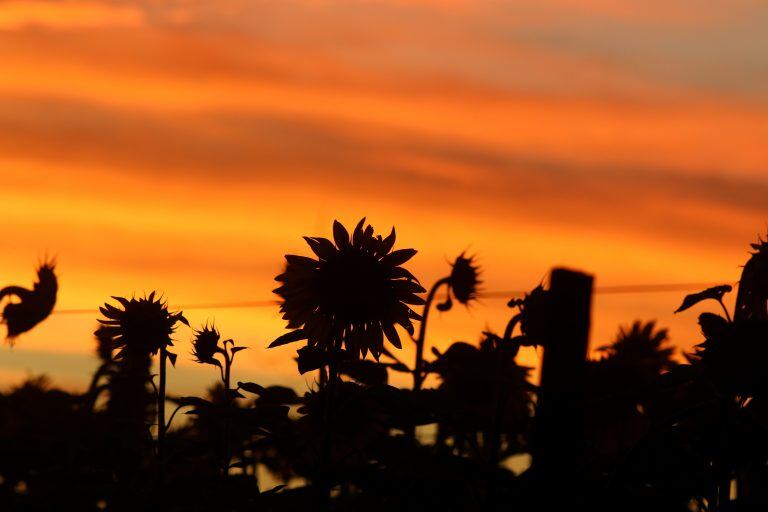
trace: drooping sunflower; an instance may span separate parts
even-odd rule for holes
[[[212,325],[206,324],[203,328],[195,331],[195,336],[192,341],[193,349],[192,355],[195,357],[195,362],[220,366],[222,364],[214,357],[218,353],[224,353],[224,348],[219,345],[220,337],[219,331]]]
[[[333,228],[334,242],[321,237],[304,237],[317,259],[287,254],[285,271],[274,279],[282,284],[274,292],[282,298],[280,310],[292,331],[272,342],[271,347],[306,339],[308,345],[329,352],[343,347],[350,353],[364,357],[369,351],[377,359],[382,352],[384,336],[394,347],[401,348],[401,343],[394,325],[399,325],[412,335],[414,329],[412,321],[422,318],[408,306],[424,304],[424,300],[416,295],[425,291],[414,276],[401,266],[417,253],[414,249],[393,250],[396,236],[394,228],[386,238],[374,235],[374,229],[362,219],[357,225],[351,236],[341,223],[334,221]]]
[[[474,256],[468,257],[463,253],[456,258],[452,266],[452,270],[450,275],[448,281],[452,294],[460,303],[465,305],[477,298],[478,288],[481,283],[479,276],[480,271],[479,267],[476,263]]]
[[[437,309],[442,312],[449,311],[453,306],[453,298],[463,305],[467,306],[478,297],[479,287],[482,282],[479,278],[480,274],[480,268],[474,256],[467,257],[462,252],[451,264],[451,272],[449,276],[443,278],[435,283],[434,288],[435,292],[442,286],[446,286],[446,296],[444,301],[436,305]]]
[[[537,346],[549,337],[550,321],[549,306],[551,293],[540,284],[522,298],[511,299],[508,303],[508,307],[516,308],[520,311],[510,320],[505,333],[505,339],[510,336],[515,326],[519,323],[522,335],[516,339],[523,346]]]
[[[56,261],[48,261],[40,265],[37,270],[37,279],[31,290],[18,286],[8,286],[0,290],[0,301],[7,297],[15,297],[18,301],[7,303],[2,312],[2,322],[7,325],[7,340],[12,345],[16,337],[30,330],[49,316],[55,306],[58,288],[58,283],[55,271]]]
[[[189,325],[182,312],[170,312],[166,302],[159,298],[155,300],[155,291],[148,296],[139,299],[133,298],[113,297],[123,308],[116,307],[106,302],[99,310],[107,318],[98,320],[102,326],[99,330],[99,335],[112,340],[113,348],[119,351],[115,356],[116,360],[122,359],[125,350],[134,350],[153,355],[163,347],[173,346],[172,336],[176,329],[179,322]],[[175,355],[169,354],[171,361],[175,362]]]

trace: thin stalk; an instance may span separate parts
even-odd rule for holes
[[[508,393],[506,388],[499,384],[496,390],[496,405],[490,432],[488,456],[486,461],[487,467],[487,473],[489,489],[488,494],[488,504],[489,508],[495,503],[497,492],[496,472],[498,465],[501,460],[501,427],[505,410],[508,400]]]
[[[429,291],[425,303],[422,315],[422,319],[420,325],[418,337],[416,339],[416,358],[413,373],[414,386],[413,387],[414,391],[419,391],[422,387],[424,379],[423,370],[424,349],[426,334],[426,330],[430,309],[436,293],[441,286],[447,285],[449,281],[449,277],[444,277],[436,282]]]
[[[158,475],[159,483],[162,485],[164,478],[164,454],[166,427],[165,416],[166,382],[166,369],[167,349],[163,344],[160,349],[159,372],[159,387],[157,395],[157,426],[158,430],[157,439]]]
[[[318,497],[321,504],[321,510],[329,509],[332,486],[332,479],[331,475],[332,465],[332,455],[331,430],[333,427],[333,410],[335,403],[334,396],[337,386],[339,378],[336,362],[332,357],[327,367],[327,379],[323,389],[325,396],[325,404],[323,418],[323,434],[321,458],[319,466],[319,473],[316,477],[315,482],[317,490],[320,494]]]
[[[191,405],[187,404],[185,405],[180,405],[176,407],[169,418],[167,423],[166,425],[166,429],[170,429],[170,427],[176,414],[184,407],[188,407]]]
[[[424,350],[426,335],[426,329],[430,310],[436,294],[440,287],[448,284],[449,278],[445,277],[436,281],[429,291],[424,306],[418,335],[415,340],[416,344],[416,357],[413,372],[413,389],[416,393],[421,390],[424,379]],[[407,438],[413,441],[416,437],[416,424],[410,426],[405,433]]]
[[[222,434],[223,456],[222,472],[224,479],[228,475],[230,460],[231,459],[229,443],[230,425],[230,420],[229,416],[232,403],[235,399],[231,397],[230,389],[231,383],[231,372],[232,360],[227,351],[225,343],[224,353],[225,365],[223,382],[224,386],[225,400],[227,408],[226,414],[224,421]]]
[[[224,379],[223,381],[226,392],[229,393],[231,384],[230,382],[231,378],[231,360],[225,353],[225,362]]]
[[[721,299],[718,299],[718,301],[722,308],[725,314],[727,320],[730,324],[732,322],[732,318],[731,317],[728,310],[725,305]]]
[[[507,341],[511,339],[514,329],[520,321],[521,315],[519,314],[511,318],[508,323],[504,331],[503,340]]]

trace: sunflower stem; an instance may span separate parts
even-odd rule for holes
[[[230,460],[231,458],[229,444],[230,424],[229,413],[234,401],[230,391],[231,385],[231,372],[232,360],[227,351],[225,343],[224,353],[225,365],[223,382],[224,386],[225,401],[227,408],[226,415],[224,418],[222,433],[223,460],[222,469],[222,475],[225,479],[228,476]]]
[[[419,391],[422,387],[424,379],[423,369],[424,357],[424,350],[426,334],[426,330],[429,312],[435,296],[440,287],[449,283],[449,277],[445,277],[436,281],[429,291],[425,303],[422,315],[418,336],[416,340],[416,358],[413,373],[413,377],[414,383],[413,387],[414,391]]]
[[[158,474],[158,484],[162,487],[164,479],[164,454],[166,427],[165,416],[166,380],[166,368],[167,350],[164,344],[160,348],[159,371],[159,387],[157,397],[157,429],[158,427],[157,442]]]
[[[325,401],[323,419],[323,439],[321,457],[319,468],[319,473],[316,478],[315,484],[319,494],[318,498],[321,504],[321,510],[327,509],[330,504],[330,497],[333,485],[332,470],[332,446],[331,433],[333,426],[333,409],[335,405],[335,397],[334,397],[339,379],[337,364],[334,357],[330,358],[327,368],[327,379],[323,388]]]
[[[426,335],[426,330],[429,312],[437,291],[444,285],[449,284],[449,277],[444,277],[435,282],[429,291],[424,306],[418,336],[416,339],[416,357],[413,372],[413,391],[417,392],[421,390],[424,379],[424,373],[423,369],[424,363],[424,350]],[[410,426],[409,430],[406,432],[406,436],[413,441],[416,437],[416,424]]]
[[[732,323],[732,318],[727,308],[722,300],[722,298],[717,299],[723,310],[725,314],[726,318],[729,323]]]

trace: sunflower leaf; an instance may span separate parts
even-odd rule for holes
[[[404,363],[398,362],[394,363],[384,363],[386,366],[394,371],[405,373],[412,373],[411,369],[407,367]]]
[[[328,355],[321,350],[314,347],[307,346],[298,350],[296,360],[298,364],[298,369],[301,375],[310,371],[316,370],[328,363]]]
[[[370,385],[375,385],[386,384],[388,380],[387,370],[385,365],[369,360],[354,360],[352,361],[344,361],[341,366],[341,373],[342,373],[363,384]]]
[[[285,404],[292,405],[296,404],[301,401],[294,390],[290,388],[282,386],[269,386],[271,387],[264,388],[259,395],[259,407],[266,404],[281,405]]]
[[[726,319],[719,315],[705,312],[700,315],[698,321],[702,332],[707,339],[718,338],[726,333],[729,325]]]
[[[245,396],[240,393],[237,389],[228,389],[227,392],[228,398],[231,400],[238,398],[246,398]]]
[[[180,406],[192,406],[198,409],[205,408],[213,406],[212,402],[202,398],[193,396],[183,396],[173,400]]]
[[[260,396],[264,392],[265,388],[258,384],[251,382],[238,382],[237,385],[238,388],[250,393],[255,394]]]
[[[710,299],[720,301],[724,295],[732,290],[732,286],[728,285],[721,285],[706,289],[700,292],[687,295],[680,306],[674,313],[678,313],[686,310],[702,301]]]

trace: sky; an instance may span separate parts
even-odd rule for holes
[[[286,253],[307,254],[301,235],[329,236],[334,218],[353,226],[363,215],[382,234],[396,226],[399,246],[419,249],[409,268],[427,285],[449,272],[449,262],[464,250],[480,259],[486,292],[533,289],[557,265],[593,272],[598,286],[735,282],[752,242],[768,227],[768,5],[762,0],[470,0],[302,0],[4,1],[0,5],[0,128],[0,278],[4,284],[32,285],[37,261],[55,255],[60,276],[59,309],[91,309],[93,314],[56,313],[12,347],[0,347],[0,386],[8,386],[31,374],[48,373],[56,384],[75,390],[86,384],[95,365],[93,337],[98,307],[111,296],[160,291],[172,306],[276,300],[271,291]],[[193,326],[214,320],[224,335],[248,346],[234,375],[237,379],[309,387],[312,377],[296,375],[291,346],[266,351],[266,345],[285,330],[276,305],[254,308],[186,309]],[[638,319],[658,321],[681,351],[700,341],[695,315],[708,305],[674,316],[684,292],[595,296],[591,344],[594,349],[610,341],[619,327]],[[504,299],[491,298],[432,317],[428,344],[441,349],[458,340],[476,342],[484,329],[501,331],[510,315]],[[178,331],[179,366],[169,379],[172,392],[199,390],[215,381],[214,370],[191,363],[188,329]],[[536,366],[541,354],[531,350],[521,355],[522,363]]]

